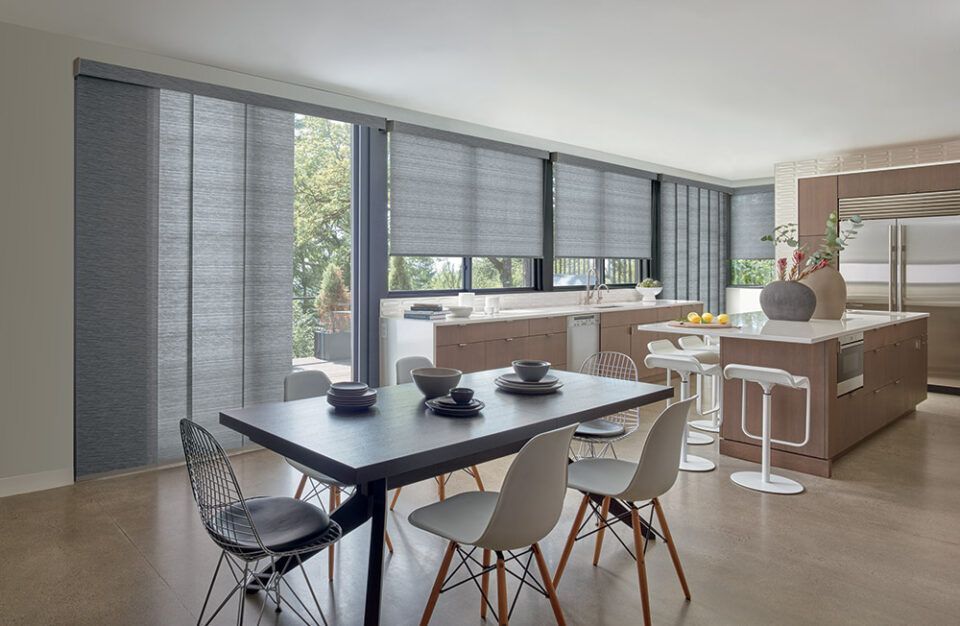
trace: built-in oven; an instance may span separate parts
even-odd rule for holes
[[[864,338],[863,333],[853,333],[839,337],[839,347],[837,369],[837,396],[841,396],[864,386]]]

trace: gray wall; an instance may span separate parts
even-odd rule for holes
[[[540,148],[727,185],[731,182],[575,147],[394,108],[319,90],[157,56],[138,51],[0,23],[0,208],[0,286],[3,304],[0,314],[0,496],[72,482],[73,448],[73,93],[72,63],[77,56],[331,106]]]

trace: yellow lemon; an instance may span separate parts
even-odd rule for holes
[[[702,314],[701,318],[703,323],[708,324],[712,323],[714,319],[714,318],[713,314],[709,312],[706,312]]]
[[[689,323],[697,324],[701,324],[701,318],[698,313],[692,311],[692,312],[688,313],[687,319]]]
[[[717,316],[717,322],[724,325],[729,324],[729,316],[725,313],[721,313],[721,314]]]

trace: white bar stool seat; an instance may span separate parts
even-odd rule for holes
[[[797,481],[781,476],[772,474],[770,470],[770,447],[772,443],[799,448],[805,446],[809,442],[811,427],[811,392],[809,378],[802,376],[795,376],[782,369],[736,364],[730,364],[723,371],[725,379],[741,379],[742,387],[741,410],[741,427],[745,435],[752,439],[761,441],[761,472],[749,471],[736,472],[731,475],[731,480],[737,484],[756,491],[779,494],[798,494],[804,491],[803,485]],[[771,438],[771,397],[773,389],[777,385],[806,391],[805,432],[804,439],[800,442],[793,442]],[[762,432],[760,436],[754,435],[748,430],[746,422],[747,382],[758,383],[762,389]]]
[[[690,421],[690,426],[697,428],[697,423],[711,424],[713,419],[717,419],[717,427],[713,432],[719,432],[719,415],[722,408],[719,402],[720,390],[719,379],[722,373],[719,367],[719,354],[708,350],[682,350],[677,348],[668,340],[656,340],[648,343],[648,350],[651,354],[666,355],[676,355],[694,358],[700,363],[711,367],[707,369],[716,375],[706,374],[711,382],[713,406],[708,409],[703,408],[703,374],[695,374],[697,393],[696,414],[701,417],[712,415],[712,419],[694,420]],[[715,441],[711,435],[688,430],[687,437],[687,445],[710,445]],[[666,385],[671,385],[671,370],[667,369]],[[700,430],[709,430],[702,427]]]
[[[719,433],[722,420],[722,408],[719,401],[722,389],[720,375],[710,377],[712,395],[711,400],[714,404],[716,410],[703,411],[702,407],[703,399],[698,400],[697,412],[702,416],[709,414],[710,419],[698,419],[690,421],[690,427],[712,433]],[[720,363],[720,347],[718,338],[707,336],[683,336],[678,339],[679,346],[685,351],[707,353],[711,354],[715,360],[697,359],[707,363]],[[700,394],[700,382],[699,377],[697,390]]]
[[[645,356],[644,363],[649,368],[661,368],[670,371],[676,371],[680,377],[681,382],[680,386],[681,400],[686,400],[690,398],[690,374],[704,375],[714,372],[719,375],[719,365],[703,365],[695,357],[679,354],[660,354],[652,353]],[[688,423],[685,419],[684,424],[679,467],[680,471],[701,472],[707,472],[716,469],[716,464],[710,460],[702,457],[688,454],[689,432]]]

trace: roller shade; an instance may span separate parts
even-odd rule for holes
[[[725,308],[725,288],[728,281],[729,248],[728,233],[730,214],[730,194],[715,189],[703,188],[676,182],[660,182],[660,278],[664,287],[662,298],[703,301],[705,309],[717,313]]]
[[[548,154],[529,149],[391,121],[389,125],[389,157],[390,253],[396,255],[443,256],[542,257],[543,251],[543,161]]]
[[[555,256],[560,257],[634,258],[650,258],[652,254],[652,174],[645,172],[563,155],[553,155],[555,195]]]
[[[730,259],[774,259],[775,249],[773,242],[760,241],[762,237],[772,233],[775,227],[774,189],[770,186],[761,189],[735,193],[731,199],[730,226]]]

